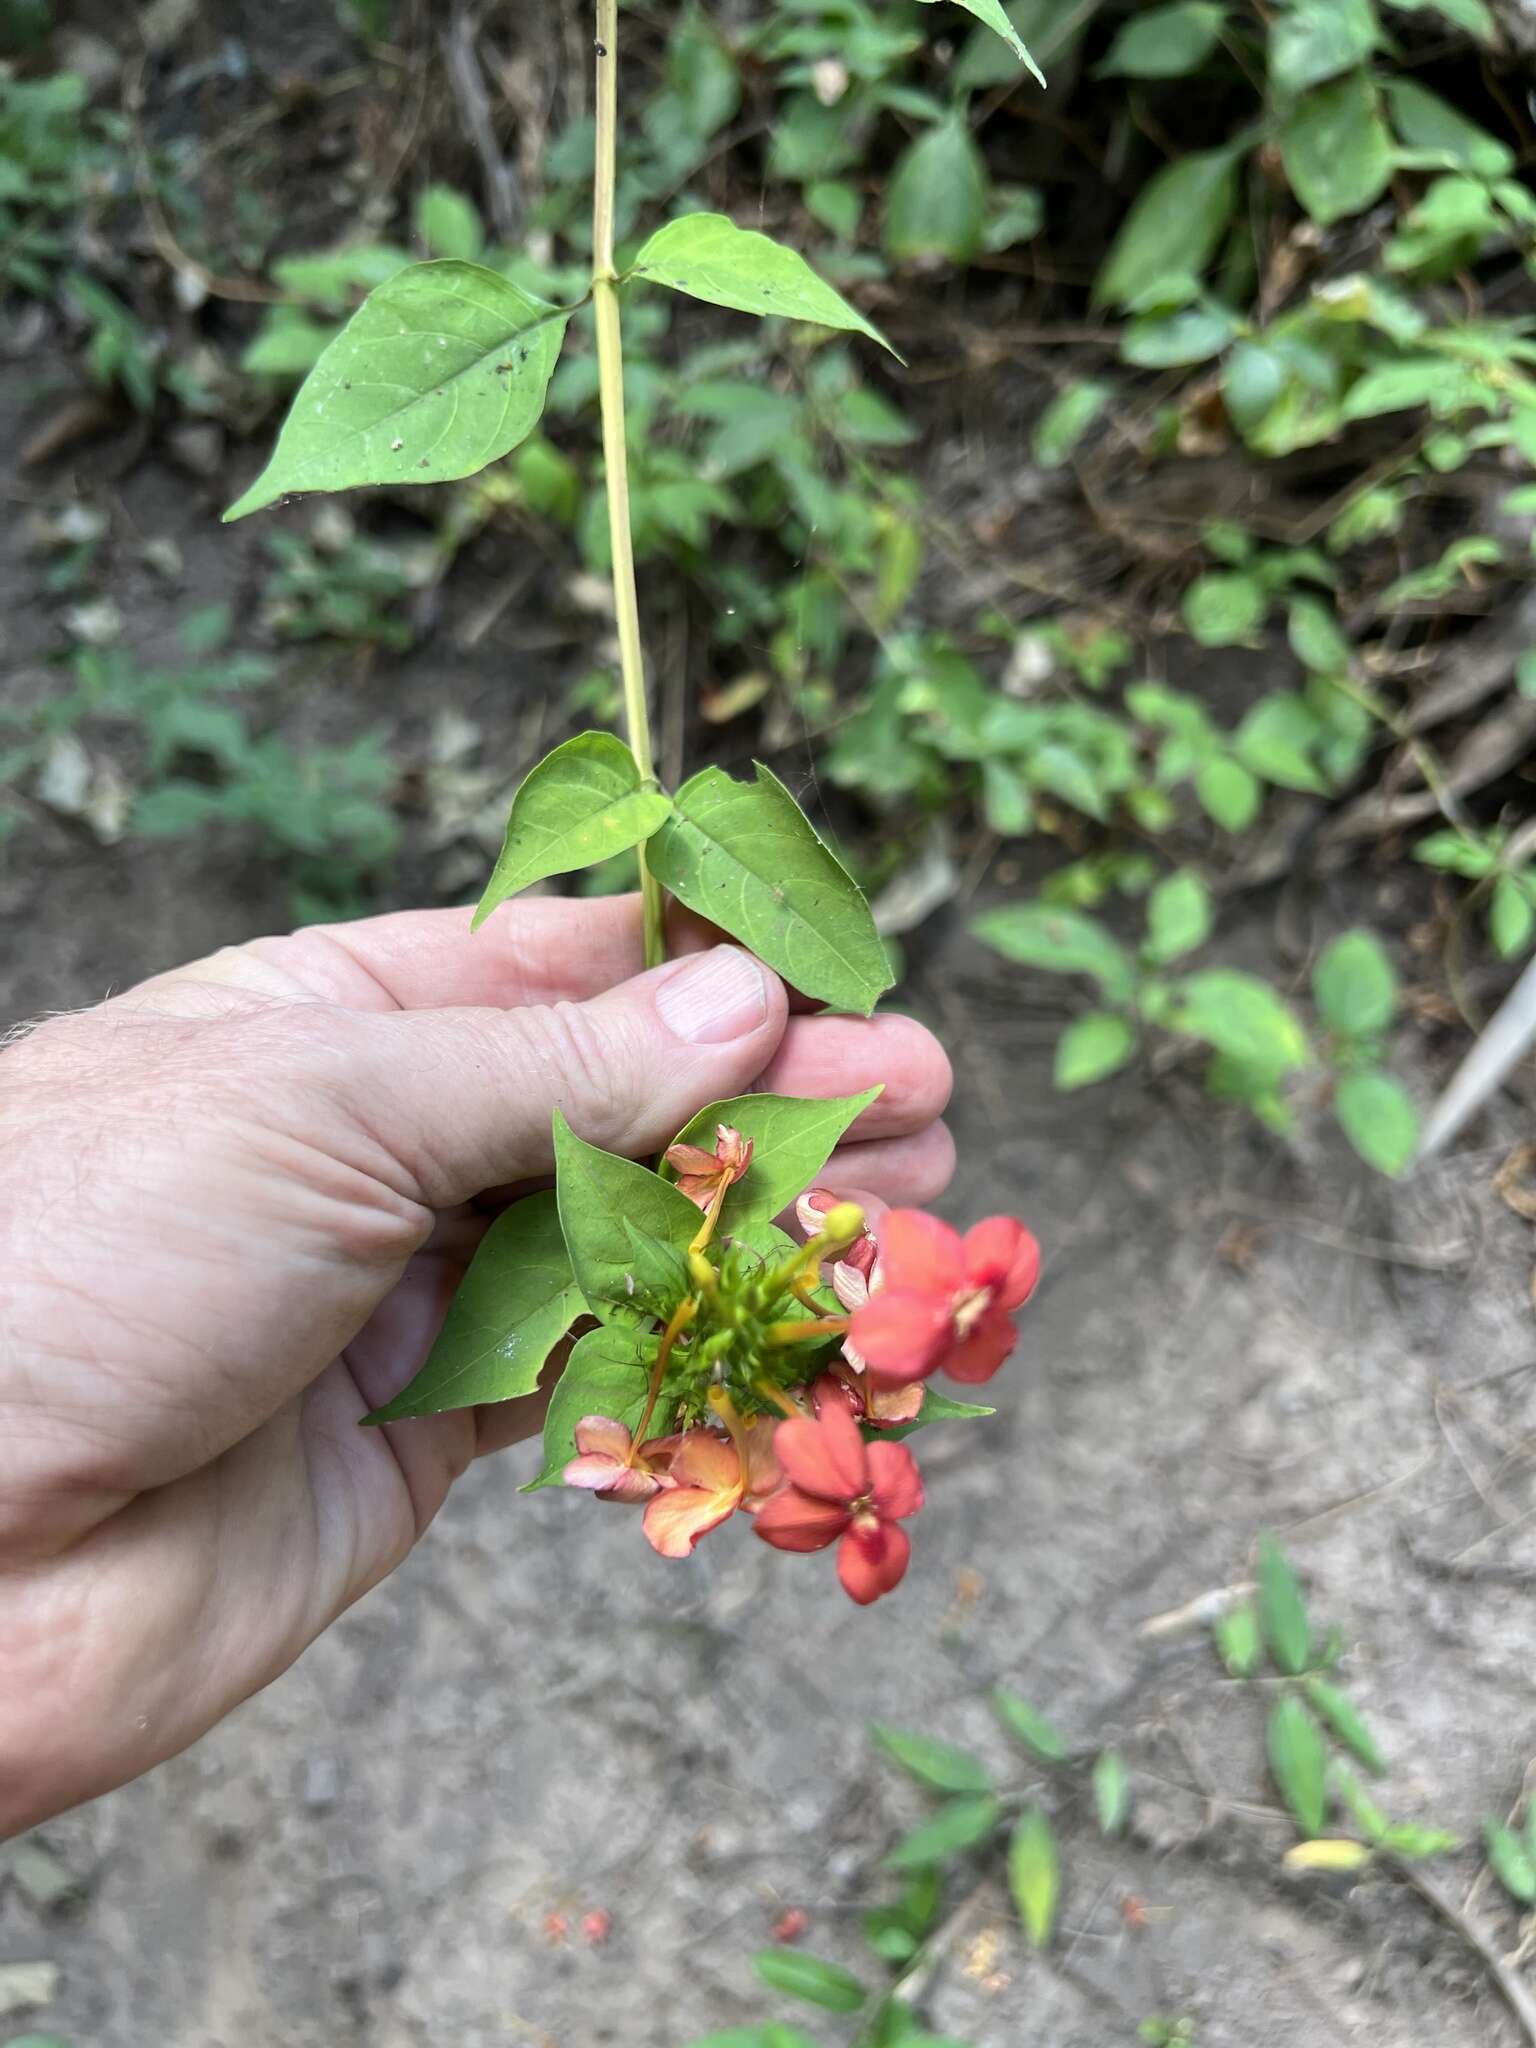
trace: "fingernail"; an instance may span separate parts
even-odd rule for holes
[[[722,1044],[755,1031],[767,1021],[768,991],[764,970],[753,956],[739,948],[722,945],[681,965],[659,988],[655,1001],[661,1019],[678,1038],[693,1044]]]

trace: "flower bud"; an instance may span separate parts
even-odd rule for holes
[[[822,1223],[823,1235],[835,1244],[850,1244],[862,1236],[865,1228],[864,1212],[856,1202],[841,1202],[825,1214]]]

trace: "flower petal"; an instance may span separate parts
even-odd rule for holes
[[[632,1447],[631,1431],[617,1420],[599,1415],[591,1415],[581,1419],[574,1429],[574,1439],[577,1451],[585,1456],[607,1456],[621,1463],[628,1458]]]
[[[670,1462],[669,1475],[677,1485],[687,1488],[702,1488],[717,1492],[739,1491],[741,1482],[740,1460],[735,1447],[729,1440],[706,1429],[694,1429],[685,1433]]]
[[[842,1308],[851,1312],[865,1305],[870,1295],[870,1284],[865,1274],[856,1266],[845,1260],[833,1264],[831,1271],[832,1287]]]
[[[681,1175],[707,1176],[717,1180],[722,1170],[721,1162],[715,1153],[706,1151],[699,1147],[688,1143],[678,1143],[669,1148],[665,1156],[667,1162]]]
[[[905,1381],[924,1377],[935,1368],[954,1330],[949,1305],[924,1291],[890,1285],[877,1290],[864,1306],[853,1313],[848,1336],[852,1346],[867,1365],[887,1380]]]
[[[864,1443],[852,1414],[844,1404],[828,1403],[816,1421],[800,1417],[780,1423],[775,1434],[775,1449],[781,1466],[797,1488],[825,1500],[846,1504],[868,1490],[868,1471]]]
[[[655,1473],[625,1466],[602,1454],[574,1459],[564,1467],[563,1484],[595,1492],[604,1499],[628,1503],[646,1501],[660,1491],[665,1482]]]
[[[776,1548],[794,1552],[811,1552],[826,1548],[849,1526],[850,1516],[846,1508],[802,1493],[790,1485],[776,1494],[759,1509],[754,1520],[754,1532]]]
[[[893,1521],[908,1517],[918,1512],[924,1504],[924,1490],[919,1468],[906,1444],[876,1441],[868,1446],[868,1453],[872,1482],[872,1498],[875,1509],[883,1520]]]
[[[825,1217],[839,1202],[840,1198],[831,1191],[824,1188],[813,1187],[798,1198],[795,1207],[797,1223],[808,1240],[821,1233]]]
[[[1012,1217],[994,1217],[977,1224],[965,1235],[964,1252],[967,1282],[972,1286],[989,1288],[999,1305],[1007,1310],[1021,1306],[1034,1290],[1040,1271],[1040,1249],[1033,1235]]]
[[[977,1384],[991,1379],[1014,1349],[1019,1336],[1010,1318],[1001,1307],[992,1307],[983,1314],[966,1337],[946,1352],[939,1362],[938,1369],[960,1383]]]
[[[879,1234],[880,1257],[888,1287],[921,1291],[947,1299],[961,1289],[965,1280],[965,1263],[961,1237],[948,1224],[919,1210],[892,1210],[885,1218]]]
[[[702,1537],[725,1521],[737,1506],[736,1497],[697,1487],[678,1487],[658,1493],[646,1508],[641,1527],[647,1540],[660,1555],[675,1559],[688,1558]]]
[[[894,1524],[880,1523],[872,1517],[860,1517],[849,1527],[839,1546],[837,1566],[839,1580],[850,1597],[859,1605],[868,1605],[895,1588],[904,1576],[910,1559],[910,1542],[905,1532]]]
[[[742,1429],[741,1438],[746,1454],[746,1492],[753,1498],[762,1499],[773,1493],[784,1481],[775,1448],[777,1418],[760,1414]]]
[[[927,1394],[924,1382],[915,1381],[892,1387],[871,1386],[866,1418],[873,1426],[887,1427],[914,1421],[918,1418]]]

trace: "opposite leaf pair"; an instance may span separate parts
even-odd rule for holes
[[[893,983],[888,959],[861,891],[776,776],[758,763],[755,783],[739,783],[715,766],[698,772],[672,796],[644,783],[630,749],[609,733],[581,733],[555,749],[527,775],[515,797],[501,854],[476,913],[477,927],[498,905],[540,880],[596,864],[644,843],[650,873],[686,907],[741,941],[803,994],[864,1015]]]

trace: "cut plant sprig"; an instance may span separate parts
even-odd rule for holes
[[[598,0],[596,15],[596,125],[592,283],[616,621],[627,734],[642,792],[658,789],[655,774],[631,526],[622,334],[614,253],[617,134],[618,0]],[[666,958],[664,898],[641,840],[637,852],[643,904],[645,962],[649,968]]]
[[[922,1481],[900,1438],[931,1421],[990,1415],[926,1388],[929,1373],[988,1379],[1014,1342],[1011,1314],[1032,1289],[1038,1256],[1023,1226],[997,1218],[963,1241],[933,1218],[891,1216],[890,1298],[879,1296],[875,1250],[858,1207],[816,1190],[803,1247],[776,1227],[880,1089],[831,1103],[757,1095],[710,1106],[679,1133],[658,1171],[598,1150],[555,1116],[556,1189],[518,1202],[489,1229],[422,1373],[368,1423],[381,1424],[533,1394],[550,1359],[569,1350],[549,1399],[540,1478],[643,1506],[644,1535],[663,1557],[680,1558],[740,1508],[777,1549],[837,1548],[841,1583],[863,1605],[891,1590],[905,1573],[910,1544],[902,1525],[922,1504]],[[620,289],[662,288],[735,311],[885,338],[796,252],[716,214],[690,213],[657,228],[621,272],[615,252],[619,0],[595,0],[597,103],[591,286],[610,527],[615,611],[627,736],[584,732],[559,745],[522,780],[474,925],[531,885],[635,851],[640,866],[646,963],[664,959],[664,891],[747,947],[805,997],[867,1016],[893,978],[865,896],[779,779],[761,764],[747,783],[709,766],[667,793],[656,779],[631,530]],[[468,253],[392,270],[321,353],[293,404],[267,468],[225,516],[239,518],[295,493],[462,480],[503,459],[537,427],[576,306],[538,299]],[[958,0],[960,4],[1021,48],[996,0]]]

